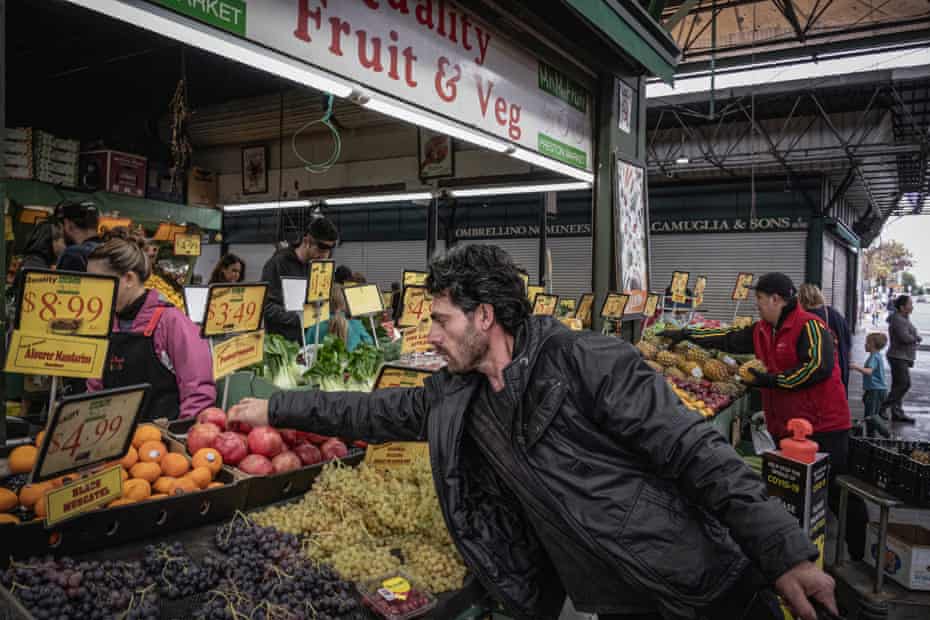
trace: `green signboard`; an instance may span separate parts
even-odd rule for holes
[[[562,100],[583,113],[587,113],[588,93],[582,86],[558,70],[543,62],[539,62],[538,69],[538,83],[540,89]]]
[[[585,152],[565,144],[543,133],[539,133],[538,138],[538,149],[539,153],[573,166],[586,170],[587,161]]]
[[[246,2],[242,0],[149,0],[155,3],[192,18],[236,35],[244,37],[246,33]]]

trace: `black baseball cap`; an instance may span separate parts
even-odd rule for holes
[[[780,272],[772,272],[762,275],[754,286],[748,288],[770,295],[777,294],[784,299],[789,299],[793,298],[797,295],[797,291],[790,277]]]
[[[78,201],[70,200],[66,200],[59,203],[55,209],[55,215],[56,219],[61,220],[67,219],[78,222],[82,222],[89,216],[97,216],[99,212],[97,205],[91,200]]]

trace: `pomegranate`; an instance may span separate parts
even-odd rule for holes
[[[226,431],[227,418],[223,410],[216,407],[211,407],[202,411],[197,417],[197,423],[211,423],[217,426],[222,431]]]
[[[281,436],[275,429],[268,427],[260,427],[252,429],[248,436],[248,446],[251,453],[258,454],[270,458],[272,458],[282,452],[284,445]]]
[[[248,474],[255,475],[266,475],[274,473],[275,470],[271,460],[264,456],[257,454],[248,454],[238,465],[239,469]]]
[[[236,465],[248,455],[248,445],[243,436],[232,432],[223,432],[218,435],[214,441],[212,447],[218,451],[222,457],[225,464]]]
[[[213,447],[214,440],[223,432],[218,426],[212,423],[199,423],[192,426],[188,432],[186,441],[189,453],[193,454],[202,448],[209,447]]]
[[[300,469],[303,465],[301,460],[295,453],[288,450],[285,450],[273,458],[271,462],[274,468],[275,473],[281,473]]]
[[[337,438],[331,438],[322,445],[320,449],[324,461],[326,461],[338,458],[339,459],[343,458],[348,454],[348,450],[345,444]]]
[[[326,442],[330,438],[326,436],[319,435],[314,433],[302,431],[297,431],[299,438],[303,440],[308,441],[316,445],[321,445]]]
[[[298,456],[304,466],[313,465],[322,462],[323,458],[319,448],[310,442],[304,442],[298,444],[293,448],[293,452]]]
[[[279,429],[278,431],[282,439],[287,446],[291,447],[297,444],[299,440],[298,431],[291,429]]]
[[[247,434],[253,429],[251,425],[242,422],[236,421],[232,421],[228,423],[227,430],[248,435]]]

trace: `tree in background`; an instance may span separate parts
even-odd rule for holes
[[[867,279],[878,281],[885,286],[896,282],[896,274],[913,266],[913,255],[903,244],[898,241],[891,240],[866,249],[864,253],[864,275]],[[911,282],[912,286],[916,286],[916,282]]]
[[[918,283],[915,276],[909,272],[904,272],[901,277],[901,283],[905,291],[910,291],[911,294],[918,295],[923,295],[925,291],[923,287]]]

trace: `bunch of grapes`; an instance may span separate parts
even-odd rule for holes
[[[157,620],[159,616],[158,598],[152,581],[138,562],[91,561],[79,562],[67,557],[57,561],[49,557],[43,559],[33,558],[24,563],[14,562],[4,574],[2,582],[23,604],[34,618],[97,620],[124,619],[131,620]]]
[[[178,541],[172,544],[146,545],[143,565],[146,571],[154,578],[160,592],[168,598],[174,600],[205,592],[216,586],[221,576],[222,562],[214,556],[208,555],[199,563],[194,561]]]

